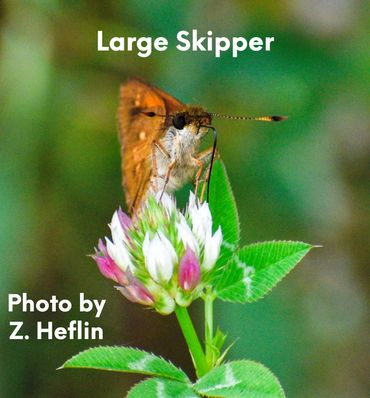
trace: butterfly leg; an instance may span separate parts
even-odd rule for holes
[[[205,191],[210,174],[210,169],[211,171],[210,164],[207,168],[206,176],[203,182],[202,189],[200,197],[200,202],[203,202],[205,193]]]
[[[152,143],[152,146],[157,149],[165,156],[169,159],[171,158],[170,154],[169,153],[165,147],[158,141],[154,140]]]
[[[212,157],[213,147],[211,147],[201,152],[197,155],[196,159],[202,163],[202,169],[199,174],[197,173],[196,177],[195,188],[195,193],[197,192],[198,188],[198,186],[201,181],[200,179],[202,175],[204,165],[211,160]],[[202,202],[204,198],[206,188],[208,180],[209,180],[210,176],[211,165],[209,164],[208,163],[207,169],[205,173],[205,178],[202,182],[203,182],[202,189],[200,197],[200,201]],[[216,157],[217,155],[217,150],[216,152]],[[198,175],[198,180],[197,181],[197,177]]]
[[[166,172],[164,184],[163,189],[161,194],[160,199],[162,198],[163,194],[165,191],[167,184],[168,184],[171,173],[176,164],[176,160],[172,160],[168,166],[167,172]]]
[[[198,167],[198,169],[195,176],[195,195],[197,195],[198,188],[199,186],[200,178],[201,178],[204,166],[204,163],[199,159],[194,157],[193,160],[196,164]]]
[[[160,151],[161,153],[169,159],[171,158],[170,155],[164,146],[159,142],[155,140],[152,143],[152,164],[154,181],[157,181],[158,174],[157,159],[156,150]],[[155,191],[157,191],[159,187],[155,186]]]

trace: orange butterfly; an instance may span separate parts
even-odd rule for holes
[[[205,165],[209,164],[206,179],[210,176],[216,145],[216,131],[211,124],[213,116],[237,119],[248,119],[268,121],[278,121],[285,118],[280,116],[269,116],[257,118],[224,116],[210,113],[198,106],[186,105],[163,91],[135,78],[129,80],[120,87],[120,102],[118,112],[118,122],[122,161],[122,180],[126,195],[126,201],[130,211],[137,210],[150,191],[154,193],[166,191],[171,192],[181,187],[187,182],[195,179],[195,189],[197,190],[200,180],[204,173]],[[200,142],[211,128],[214,132],[214,146],[198,153]]]

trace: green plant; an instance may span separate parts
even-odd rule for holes
[[[226,336],[219,328],[214,328],[213,309],[214,300],[218,299],[232,303],[251,303],[264,297],[314,246],[305,243],[289,241],[271,241],[239,247],[240,232],[238,214],[234,198],[224,165],[219,160],[214,165],[209,203],[200,204],[192,194],[186,212],[182,214],[168,195],[160,198],[150,197],[139,215],[133,221],[120,210],[115,213],[111,222],[112,241],[100,242],[94,258],[103,274],[121,285],[118,289],[130,300],[148,306],[163,314],[175,312],[189,349],[198,379],[193,383],[183,371],[160,357],[134,348],[118,347],[98,347],[82,352],[65,362],[62,368],[87,368],[143,374],[151,377],[134,386],[126,397],[202,397],[249,398],[285,397],[284,392],[277,378],[264,366],[254,361],[244,360],[226,362],[225,358],[230,346],[223,350]],[[202,345],[186,308],[198,297],[204,301],[205,337]]]

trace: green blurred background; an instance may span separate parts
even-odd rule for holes
[[[132,74],[146,79],[187,103],[198,103],[217,113],[254,115],[275,114],[289,115],[289,120],[280,124],[227,121],[214,121],[219,133],[219,150],[228,169],[240,211],[243,243],[272,239],[295,239],[324,245],[313,252],[266,299],[252,305],[216,305],[216,319],[229,334],[230,342],[239,337],[229,357],[257,359],[272,369],[280,379],[289,397],[342,398],[367,397],[368,307],[369,277],[368,213],[370,136],[369,131],[369,21],[365,1],[146,1],[9,1],[1,3],[1,42],[0,245],[1,253],[0,294],[0,397],[121,397],[139,377],[90,371],[55,371],[66,359],[81,350],[100,343],[92,341],[9,341],[9,320],[22,320],[33,337],[36,320],[54,320],[57,326],[67,325],[71,319],[82,319],[105,329],[104,344],[132,345],[160,354],[191,372],[191,362],[174,317],[162,317],[126,301],[112,287],[112,282],[102,278],[89,257],[98,238],[108,233],[107,224],[115,208],[124,202],[120,179],[120,159],[115,120],[119,85]],[[175,48],[177,31],[196,28],[203,35],[210,29],[219,36],[276,36],[271,52],[244,53],[234,60],[229,53],[217,59],[210,53],[179,52]],[[25,292],[34,299],[48,298],[53,294],[77,304],[79,292],[108,301],[101,319],[77,312],[46,314],[7,312],[7,294]],[[170,42],[169,50],[139,59],[135,53],[97,53],[96,30],[115,36],[166,36]],[[200,328],[201,306],[196,304],[192,310]]]

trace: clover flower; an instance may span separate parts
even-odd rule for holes
[[[212,217],[207,202],[200,203],[191,191],[187,208],[184,213],[177,209],[176,204],[172,196],[164,193],[160,196],[150,196],[140,210],[132,219],[119,208],[113,215],[110,225],[111,237],[99,241],[93,257],[103,275],[119,284],[117,288],[128,300],[154,308],[159,313],[168,314],[174,311],[176,304],[180,306],[187,306],[201,295],[206,285],[207,276],[214,266],[219,256],[222,239],[221,227],[217,228],[216,232],[212,233]]]

